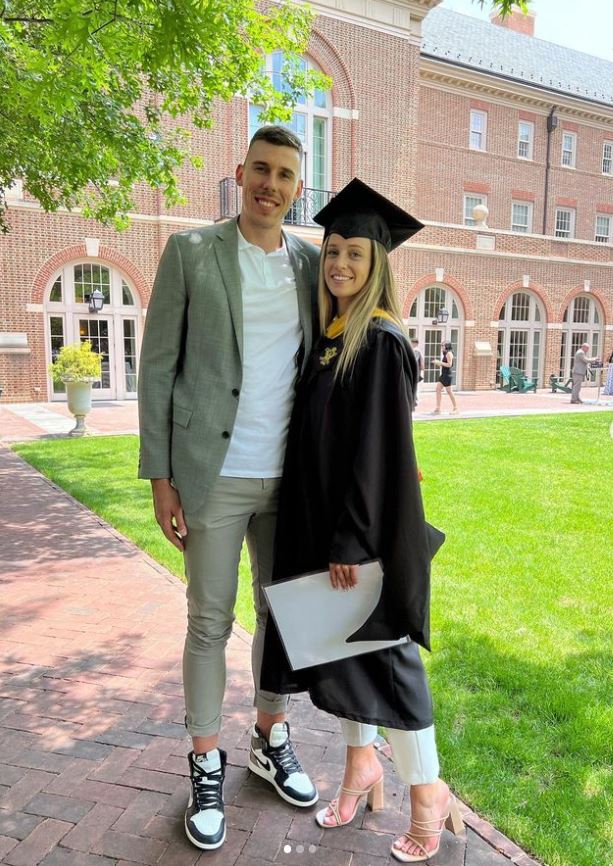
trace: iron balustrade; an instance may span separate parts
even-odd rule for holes
[[[304,187],[300,197],[292,206],[284,218],[284,223],[299,226],[309,226],[316,225],[313,218],[330,200],[334,194],[330,191]],[[242,200],[240,188],[233,177],[225,177],[219,183],[219,205],[220,219],[231,219],[239,214]]]

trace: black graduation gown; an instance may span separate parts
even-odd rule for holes
[[[342,347],[342,337],[319,339],[298,389],[291,420],[278,510],[273,581],[327,568],[330,561],[353,564],[380,557],[384,572],[382,596],[374,612],[352,638],[356,640],[394,639],[409,635],[412,641],[387,649],[293,672],[289,664],[271,616],[267,620],[261,688],[280,694],[308,690],[315,706],[338,716],[397,729],[416,730],[432,725],[431,698],[417,643],[429,649],[429,562],[445,536],[425,523],[412,438],[413,385],[419,376],[414,355],[401,330],[381,317],[370,324],[365,347],[359,352],[351,377],[334,381],[334,372]]]

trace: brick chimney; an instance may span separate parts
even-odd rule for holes
[[[513,6],[512,11],[504,19],[498,14],[494,13],[490,19],[493,24],[503,27],[528,36],[534,36],[534,27],[535,17],[532,12],[524,14],[519,7]]]

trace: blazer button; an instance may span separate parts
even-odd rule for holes
[[[235,388],[233,389],[232,390],[232,395],[236,397],[238,397],[240,393],[239,389]]]
[[[224,431],[222,432],[222,436],[225,440],[226,439],[230,438],[230,434],[228,431]]]

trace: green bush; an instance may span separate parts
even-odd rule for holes
[[[54,362],[49,367],[50,374],[55,384],[67,381],[82,381],[101,379],[101,355],[93,351],[91,342],[86,341],[63,346]]]

